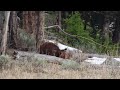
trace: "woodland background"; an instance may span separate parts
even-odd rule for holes
[[[29,78],[53,79],[57,78],[62,79],[81,79],[91,79],[89,78],[101,79],[105,78],[112,79],[110,78],[116,79],[120,79],[120,58],[116,57],[120,55],[120,11],[0,11],[0,50],[2,55],[0,55],[0,78],[15,78],[13,79],[23,78],[27,79]],[[41,45],[45,39],[50,40],[54,40],[60,43],[82,50],[82,53],[74,53],[75,58],[69,59],[64,59],[52,56],[39,54],[39,49]],[[12,50],[18,51],[18,55],[17,59],[12,59],[14,58],[10,56],[13,54]],[[92,57],[87,57],[90,55]]]
[[[17,49],[25,49],[38,52],[39,46],[45,38],[48,39],[54,39],[58,41],[73,47],[80,48],[82,51],[92,53],[105,53],[114,55],[118,55],[119,54],[120,30],[120,11],[11,11],[9,17],[7,39],[7,46],[3,45],[2,41],[4,41],[5,27],[6,22],[5,18],[7,18],[7,11],[0,11],[0,38],[1,52],[5,51],[4,50],[3,47],[5,47]],[[49,26],[55,26],[53,25],[58,25],[61,27],[59,28],[57,27],[49,28]],[[66,32],[70,34],[71,35],[66,35],[66,34],[62,32],[60,28]]]

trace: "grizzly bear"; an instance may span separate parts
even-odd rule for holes
[[[62,58],[66,59],[70,59],[72,56],[72,54],[70,52],[62,51],[59,57]]]
[[[43,54],[45,54],[58,57],[66,59],[69,59],[70,56],[69,53],[66,52],[67,49],[61,50],[60,50],[58,46],[53,43],[49,42],[46,42],[41,45],[40,46],[40,52],[38,53]]]

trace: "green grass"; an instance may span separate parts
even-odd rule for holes
[[[120,71],[119,67],[117,67],[101,65],[100,66],[82,63],[78,64],[78,63],[72,60],[67,60],[62,62],[62,65],[55,64],[53,63],[49,63],[45,60],[41,59],[43,58],[36,59],[33,57],[32,56],[31,60],[13,60],[8,56],[0,56],[0,60],[2,64],[2,69],[0,69],[0,79],[120,79]]]
[[[75,70],[80,68],[80,65],[76,62],[72,60],[65,60],[67,61],[63,61],[62,66],[63,69],[71,69]]]

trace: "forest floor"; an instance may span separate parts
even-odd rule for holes
[[[15,60],[11,59],[11,57],[7,56],[1,56],[0,59],[4,60],[0,62],[0,78],[3,79],[120,79],[120,72],[119,61],[114,63],[113,62],[109,62],[108,64],[101,63],[103,64],[91,64],[90,62],[86,62],[85,60],[79,63],[73,60],[67,60],[59,58],[52,56],[45,55],[39,54],[33,54],[32,52],[29,58],[27,55],[29,53],[21,52],[23,54],[27,56],[28,57],[19,57],[19,59]],[[57,63],[57,62],[61,61],[60,62],[62,61],[62,63]],[[57,61],[55,64],[54,61],[55,60]],[[109,59],[108,61],[110,61]],[[113,61],[115,61],[114,59]],[[115,64],[116,63],[118,64]]]

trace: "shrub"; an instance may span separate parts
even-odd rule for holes
[[[3,69],[7,64],[9,59],[10,60],[11,60],[9,56],[7,55],[1,55],[0,58],[0,69]]]
[[[75,70],[80,68],[80,65],[76,62],[72,60],[66,60],[68,61],[63,61],[62,66],[63,69],[71,69]]]
[[[24,31],[25,30],[20,29],[18,30],[19,32],[18,36],[21,43],[21,45],[25,46],[26,47],[33,47],[35,44],[35,38],[29,34]]]

